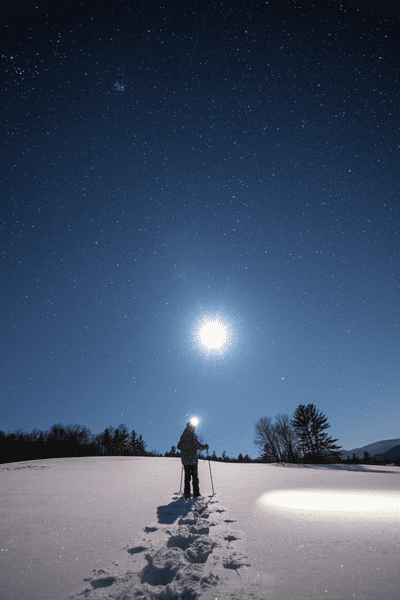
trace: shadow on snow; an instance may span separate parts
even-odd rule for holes
[[[183,496],[179,496],[167,505],[157,506],[157,516],[159,524],[167,524],[169,525],[175,522],[178,518],[186,516],[190,508],[197,499],[185,500]],[[207,504],[196,509],[199,514],[203,513],[206,509],[212,497],[210,495]],[[203,495],[202,500],[206,499]],[[174,495],[177,496],[178,492]]]

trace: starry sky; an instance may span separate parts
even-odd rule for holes
[[[114,2],[19,3],[1,16],[1,73],[0,324],[0,430],[46,430],[54,423],[86,425],[94,434],[123,423],[143,436],[148,449],[164,453],[177,443],[189,417],[199,416],[198,433],[218,455],[259,454],[253,443],[255,422],[261,417],[293,413],[299,404],[313,403],[329,418],[329,432],[346,450],[400,435],[399,358],[400,105],[399,62],[400,9],[394,3],[273,1]],[[207,320],[220,320],[229,335],[220,351],[209,351],[199,342],[198,329]]]

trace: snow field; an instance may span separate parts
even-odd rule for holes
[[[400,600],[400,471],[399,467],[238,464],[211,463],[216,496],[212,495],[208,462],[199,462],[201,498],[187,502],[178,494],[181,471],[180,459],[116,457],[91,457],[34,461],[0,465],[0,600],[118,599],[123,600],[317,600]]]

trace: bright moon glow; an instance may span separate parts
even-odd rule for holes
[[[217,320],[205,320],[201,325],[199,329],[198,336],[201,344],[208,350],[215,350],[222,349],[227,342],[228,334],[227,328],[221,321]]]
[[[400,520],[400,494],[388,492],[351,492],[306,490],[300,491],[288,490],[268,493],[258,498],[258,503],[265,507],[271,508],[285,514],[289,513],[293,516],[302,516],[314,519],[318,517],[322,518],[346,520],[353,519],[376,520]]]
[[[241,350],[242,344],[241,326],[239,321],[226,312],[222,310],[206,312],[200,306],[200,311],[190,324],[187,339],[191,350],[195,352],[197,357],[202,355],[206,360],[203,364],[203,368],[214,363],[219,362],[225,365],[236,359]]]

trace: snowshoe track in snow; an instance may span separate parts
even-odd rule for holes
[[[240,532],[231,530],[231,524],[234,520],[227,518],[227,511],[221,506],[215,496],[186,500],[175,493],[170,505],[158,507],[158,523],[144,527],[141,539],[136,539],[134,545],[128,544],[124,549],[128,556],[106,572],[102,569],[93,571],[93,575],[84,580],[91,586],[74,595],[68,597],[71,600],[86,598],[90,600],[106,599],[125,600],[243,600],[247,598],[254,600],[263,600],[262,590],[254,583],[250,571],[244,579],[242,575],[250,566],[245,558],[235,547],[241,536]]]

